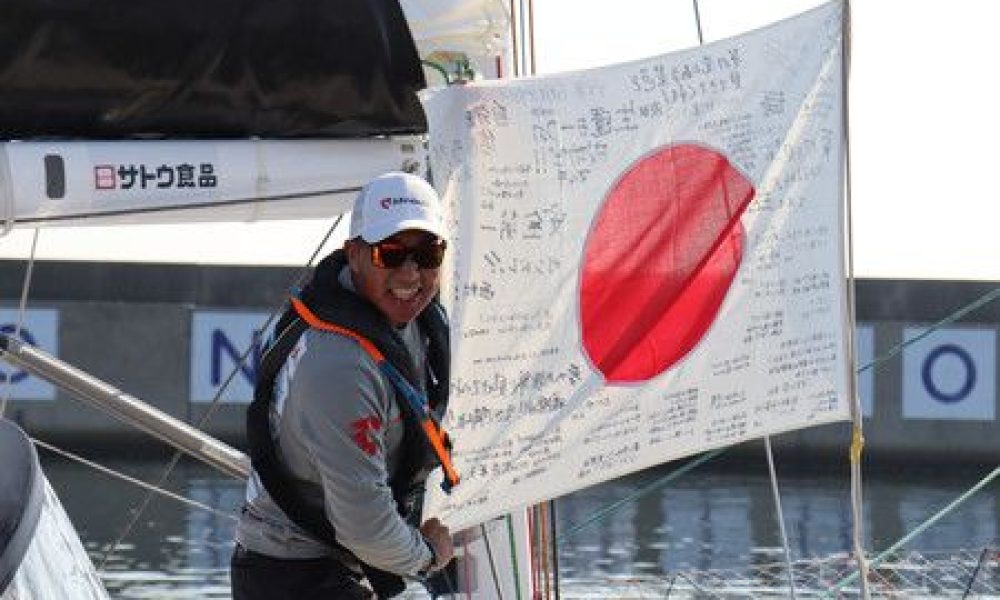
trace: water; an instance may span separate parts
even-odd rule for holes
[[[704,468],[690,473],[589,526],[576,528],[596,513],[670,471],[651,471],[579,492],[556,502],[557,529],[562,535],[559,552],[560,574],[567,581],[579,578],[664,577],[675,571],[739,568],[762,561],[781,560],[781,542],[771,487],[765,470],[730,465],[723,469]],[[165,499],[156,499],[143,513],[130,534],[104,564],[103,575],[113,598],[228,598],[228,565],[234,521]],[[865,512],[866,548],[876,551],[886,548],[962,493],[993,468],[903,466],[865,475]],[[779,466],[779,480],[790,548],[795,559],[826,556],[849,550],[852,536],[848,477],[838,465],[816,464],[807,472],[782,474]],[[144,496],[145,491],[73,463],[46,458],[45,469],[96,564],[103,561],[105,550],[120,534]],[[907,549],[931,553],[996,545],[1000,520],[1000,489],[992,484],[916,539]],[[181,464],[167,483],[167,488],[232,515],[242,501],[243,485],[190,462]],[[103,460],[99,462],[146,481],[158,480],[165,461]]]

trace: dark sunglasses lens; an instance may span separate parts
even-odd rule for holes
[[[443,261],[446,245],[442,242],[435,242],[414,248],[408,247],[393,243],[389,244],[377,244],[373,246],[373,263],[382,268],[398,268],[402,266],[410,255],[419,268],[438,268]]]
[[[410,252],[408,248],[401,246],[378,245],[375,247],[377,259],[376,264],[381,267],[386,268],[397,268],[403,265]]]
[[[413,256],[415,261],[420,268],[436,268],[440,266],[443,260],[445,249],[445,244],[441,243],[435,243],[413,249]]]

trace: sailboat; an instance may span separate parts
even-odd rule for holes
[[[385,69],[348,89],[330,93],[318,82],[315,96],[359,97],[360,114],[306,114],[287,122],[280,101],[296,98],[297,89],[268,89],[251,56],[233,66],[219,48],[197,49],[183,67],[183,85],[120,105],[99,105],[79,132],[36,119],[37,131],[9,124],[19,141],[2,144],[7,226],[30,226],[82,221],[97,223],[306,217],[343,212],[361,183],[385,169],[430,173],[454,211],[458,252],[450,289],[466,301],[454,305],[463,378],[455,382],[457,395],[469,401],[449,418],[464,433],[456,448],[468,491],[435,500],[463,528],[463,558],[478,557],[478,575],[457,583],[467,595],[484,598],[539,595],[541,587],[510,563],[498,568],[515,574],[512,584],[501,584],[493,544],[503,539],[523,554],[539,524],[519,515],[491,528],[498,515],[639,468],[759,435],[852,417],[850,310],[843,283],[841,220],[843,4],[834,2],[791,22],[731,42],[575,77],[468,86],[427,94],[423,110],[414,98],[423,77],[413,55],[400,75],[398,60],[364,59],[362,71]],[[112,409],[147,431],[237,477],[246,476],[246,458],[184,426],[8,337],[2,356]],[[657,179],[678,166],[725,201],[714,208],[687,213],[659,231],[659,217],[692,195],[675,195],[631,213],[630,200],[653,184],[683,188],[680,179]],[[664,293],[641,278],[615,280],[629,259],[614,248],[640,249],[647,264],[680,252],[662,239],[702,232],[693,255],[683,255],[684,277]],[[177,116],[201,109],[221,82],[202,78],[202,66],[225,65],[223,83],[237,82],[231,99],[206,110],[175,131]],[[478,37],[478,60],[462,52],[453,76],[496,64],[495,31]],[[381,15],[378,24],[408,38],[400,20],[404,12],[414,35],[419,31],[411,9],[392,15],[387,3],[372,3],[365,8]],[[829,253],[800,262],[779,248],[785,234]],[[747,65],[770,61],[786,79],[761,89]],[[163,137],[170,140],[65,141],[33,138],[70,135]],[[706,372],[721,381],[770,381],[752,390],[695,385]],[[794,268],[794,281],[753,288],[761,272]],[[617,238],[619,224],[641,219],[656,235]],[[506,25],[503,7],[488,3],[474,22]],[[498,162],[521,139],[535,143],[524,161]],[[829,221],[806,222],[790,208],[818,199],[810,208]],[[663,329],[680,328],[684,336],[661,353]],[[331,61],[351,53],[344,68],[357,67],[356,47],[331,51]],[[531,313],[517,302],[542,295],[549,306]],[[740,293],[766,299],[741,317]],[[773,298],[798,295],[794,320]],[[576,98],[579,117],[567,119],[561,111],[567,98]],[[693,415],[705,401],[716,410],[703,424]],[[710,349],[727,344],[752,351],[720,356]],[[733,114],[733,100],[749,98],[755,108]],[[635,439],[645,420],[656,424],[643,442]],[[604,294],[602,288],[638,290],[637,296]],[[681,129],[667,129],[662,123],[683,115]],[[424,109],[434,134],[425,147]],[[490,487],[511,491],[505,498],[488,497]],[[587,187],[596,181],[607,184],[602,195]],[[205,133],[230,139],[184,139]],[[257,40],[228,31],[227,40]],[[619,144],[636,137],[650,147]],[[234,15],[221,13],[215,20],[228,25]],[[272,139],[283,132],[308,139]],[[505,254],[516,242],[528,251]],[[784,371],[797,370],[787,388]],[[755,393],[768,401],[751,405]],[[488,303],[505,310],[481,310]]]
[[[152,4],[72,9],[72,20],[32,0],[6,6],[5,22],[19,32],[3,60],[5,109],[0,124],[0,192],[3,229],[73,225],[247,221],[328,217],[347,212],[362,184],[385,171],[408,171],[427,176],[426,121],[416,95],[430,80],[439,85],[476,74],[497,77],[505,67],[509,26],[507,7],[497,0],[449,2],[371,2],[360,0],[330,8],[306,2],[290,3],[278,11],[269,3],[245,2],[196,9],[173,6],[174,21]],[[15,524],[0,551],[0,592],[3,598],[103,598],[107,595],[43,474],[27,437],[13,422],[3,420],[4,445],[19,457],[9,488],[25,491],[3,512],[4,522]],[[3,335],[0,354],[6,360],[229,475],[246,479],[250,461],[240,452],[77,369],[22,342],[16,332]],[[469,534],[465,549],[484,543],[483,535]],[[59,577],[51,565],[66,565],[75,577]],[[71,551],[61,560],[52,548]]]

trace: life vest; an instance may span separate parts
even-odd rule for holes
[[[442,306],[435,300],[416,318],[421,331],[427,338],[427,403],[420,396],[417,369],[402,339],[370,302],[342,287],[337,278],[346,263],[346,254],[339,249],[321,262],[311,282],[278,321],[275,336],[261,360],[253,400],[247,412],[247,431],[253,468],[270,496],[290,520],[328,545],[338,560],[360,564],[379,597],[389,597],[399,593],[406,587],[401,577],[366,565],[337,541],[335,530],[325,515],[323,507],[309,502],[298,492],[288,468],[280,461],[270,428],[270,411],[274,401],[274,382],[292,349],[305,331],[310,327],[350,337],[360,344],[392,382],[404,429],[399,460],[388,481],[399,513],[404,519],[412,518],[421,501],[424,481],[431,470],[440,465],[445,469],[445,490],[458,481],[448,455],[450,446],[434,415],[443,415],[447,406],[450,356],[448,323]]]

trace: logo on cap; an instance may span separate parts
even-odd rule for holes
[[[387,210],[392,206],[403,204],[423,205],[426,203],[415,197],[383,197],[380,202],[382,208]]]

